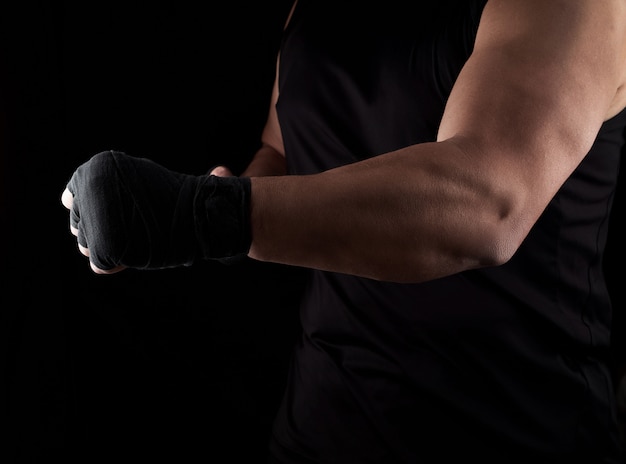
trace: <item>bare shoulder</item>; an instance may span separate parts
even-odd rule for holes
[[[521,168],[527,176],[518,191],[524,192],[540,178],[545,180],[544,200],[552,195],[589,151],[603,122],[616,115],[626,107],[626,0],[488,0],[482,14],[476,37],[474,49],[461,72],[450,95],[438,135],[438,140],[463,141],[465,149],[486,157],[485,163],[509,173]]]
[[[484,43],[488,49],[496,43],[509,43],[508,51],[516,52],[525,50],[535,54],[533,58],[544,65],[551,63],[556,67],[565,66],[579,74],[581,80],[591,82],[608,100],[605,104],[607,119],[618,113],[626,107],[626,0],[489,0],[485,8],[477,41],[478,49]]]

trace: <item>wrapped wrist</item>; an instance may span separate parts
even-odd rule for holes
[[[250,201],[251,183],[249,178],[208,176],[203,176],[199,181],[194,200],[194,218],[196,237],[199,247],[199,254],[202,259],[220,259],[246,255],[251,245],[250,214]]]

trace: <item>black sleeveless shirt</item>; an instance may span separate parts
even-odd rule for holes
[[[281,463],[452,463],[455,456],[470,456],[482,463],[620,462],[611,381],[605,362],[610,338],[611,306],[601,267],[609,216],[615,190],[626,117],[624,112],[603,124],[593,148],[556,195],[514,257],[503,266],[466,272],[422,284],[387,283],[336,273],[311,271],[301,306],[302,338],[295,350],[287,390],[274,426],[271,451]],[[434,141],[447,98],[460,70],[471,52],[485,0],[408,2],[392,0],[370,2],[300,0],[282,41],[277,110],[290,174],[314,173],[422,142]]]

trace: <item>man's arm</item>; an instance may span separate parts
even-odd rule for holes
[[[425,281],[477,267],[503,264],[513,255],[553,196],[588,152],[603,121],[620,111],[626,104],[624,93],[626,46],[626,3],[622,0],[490,0],[485,8],[474,51],[455,84],[442,121],[437,142],[416,145],[316,175],[252,178],[252,258],[395,281]]]
[[[278,74],[280,59],[279,56],[276,61],[276,76],[274,80],[267,119],[261,137],[261,146],[254,155],[251,161],[241,175],[245,177],[275,176],[286,174],[286,166],[284,154],[284,146],[277,115],[276,106],[279,94],[278,81]],[[232,175],[231,171],[223,166],[219,166],[210,173],[222,176]],[[292,6],[285,25],[288,24],[298,0],[296,0]]]
[[[241,175],[250,177],[257,176],[265,176],[286,175],[286,166],[282,136],[280,130],[276,109],[276,105],[278,98],[278,71],[279,59],[278,57],[276,68],[276,78],[274,82],[270,103],[270,107],[265,125],[262,134],[262,145],[255,155],[250,163]]]

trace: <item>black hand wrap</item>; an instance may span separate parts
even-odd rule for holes
[[[250,193],[250,179],[243,177],[194,176],[171,171],[148,159],[132,157],[120,152],[106,151],[94,156],[75,171],[66,187],[75,196],[70,218],[71,225],[78,228],[78,243],[89,249],[91,261],[100,269],[109,270],[119,265],[143,269],[159,269],[191,264],[198,259],[220,259],[247,255],[251,241],[249,217]]]

